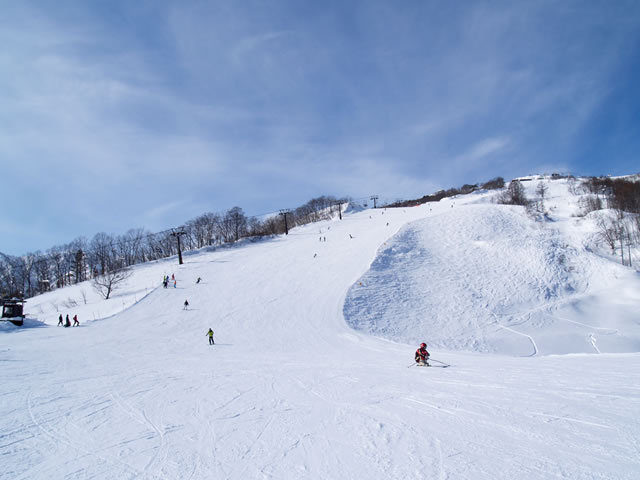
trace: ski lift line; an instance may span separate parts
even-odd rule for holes
[[[183,230],[185,226],[184,224],[177,227],[172,227],[156,232],[151,232],[132,239],[113,240],[104,246],[112,247],[120,245],[126,245],[166,234],[170,235],[176,233],[176,231]],[[252,214],[246,215],[250,218],[256,218],[265,216],[278,214],[283,209],[279,209],[276,211],[271,211],[259,214]],[[0,251],[0,255],[6,259],[9,262],[13,259]],[[34,265],[46,261],[45,259],[39,259],[34,261]],[[297,207],[292,209],[284,209],[292,212],[296,210]],[[355,199],[353,201],[366,199],[366,197]],[[22,256],[18,256],[15,258],[19,258]]]
[[[184,225],[177,227],[172,227],[156,232],[151,232],[132,239],[113,240],[104,245],[111,248],[120,245],[127,245],[149,239],[164,235],[170,235],[174,233],[178,230],[183,229]],[[257,218],[269,215],[277,215],[282,209],[276,210],[258,214],[252,214],[246,215],[250,218]],[[48,261],[44,258],[34,260],[33,264],[39,264],[48,263]],[[0,255],[8,262],[14,261],[12,257],[0,252]],[[370,197],[360,197],[352,199],[352,201],[365,201],[370,199]],[[19,255],[13,258],[22,258],[25,256],[23,255]],[[291,209],[285,209],[294,212],[298,207]]]
[[[173,235],[178,231],[184,229],[184,225],[177,227],[172,227],[156,232],[151,232],[132,239],[113,239],[103,246],[113,249],[118,246],[129,245],[133,243],[138,243],[150,239],[156,239],[164,235],[168,236]],[[260,214],[251,214],[247,217],[254,218],[263,217],[269,215],[275,215],[283,209],[279,209],[278,211],[272,211]],[[0,254],[8,263],[12,263],[16,259],[24,258],[24,255],[21,256],[11,257],[1,252]],[[43,257],[33,261],[33,265],[47,265],[50,263],[48,259]],[[351,198],[351,201],[356,202],[368,201],[372,198],[370,196],[366,197]],[[286,209],[294,213],[295,209]]]

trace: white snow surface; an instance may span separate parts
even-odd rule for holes
[[[87,282],[29,299],[25,327],[0,324],[0,479],[549,479],[636,479],[640,471],[640,276],[596,244],[592,217],[578,217],[578,198],[569,194],[564,180],[547,181],[549,221],[534,221],[522,208],[491,204],[492,193],[483,192],[411,208],[355,211],[337,219],[292,229],[290,235],[187,255],[182,266],[174,259],[142,265],[112,299],[102,301]],[[432,368],[413,367],[413,353],[421,341],[428,341],[432,359],[437,359]],[[58,314],[79,314],[80,328],[56,327]],[[177,276],[177,288],[161,288],[164,274]],[[215,330],[215,346],[207,345],[207,328]]]

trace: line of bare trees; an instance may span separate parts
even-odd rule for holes
[[[583,182],[583,191],[587,192],[583,204],[583,208],[586,213],[597,210],[610,210],[605,214],[599,216],[596,222],[600,239],[611,249],[612,253],[619,252],[622,265],[633,266],[633,248],[640,246],[640,178],[624,178],[592,177]]]
[[[67,244],[52,247],[45,251],[30,252],[20,256],[11,256],[0,253],[0,297],[18,296],[31,297],[40,293],[91,279],[100,279],[96,284],[108,282],[109,273],[118,277],[128,268],[134,265],[177,255],[177,243],[170,230],[154,233],[137,227],[121,235],[112,235],[102,232],[95,234],[91,240],[80,237]],[[186,234],[182,238],[182,250],[187,251],[236,242],[244,238],[283,234],[285,230],[282,218],[277,215],[268,216],[263,219],[248,217],[240,207],[234,207],[223,213],[205,213],[186,222],[182,227]],[[326,196],[321,196],[312,200],[290,212],[288,220],[289,228],[328,218],[337,213],[337,204],[349,200]]]

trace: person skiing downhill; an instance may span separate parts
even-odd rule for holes
[[[416,350],[415,356],[415,360],[417,364],[421,365],[430,366],[428,362],[428,360],[430,355],[426,348],[428,346],[424,342],[419,345],[421,346]]]
[[[215,344],[213,337],[214,331],[210,328],[207,333],[207,334],[209,338],[209,344],[211,345]]]
[[[187,310],[188,310],[189,304],[188,300],[185,300],[184,304],[184,308],[182,309]]]

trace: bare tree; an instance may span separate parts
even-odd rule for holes
[[[524,188],[519,180],[512,180],[509,185],[506,191],[499,196],[498,201],[500,203],[512,205],[516,205],[527,206],[529,202],[526,196]]]
[[[39,254],[37,253],[28,253],[22,257],[22,261],[25,280],[26,281],[25,290],[26,295],[29,297],[33,296],[34,292],[32,283],[33,275],[35,269],[35,265],[38,260]]]
[[[112,270],[97,276],[93,279],[93,286],[98,293],[103,296],[104,299],[109,299],[111,294],[121,286],[123,282],[131,276],[132,272],[129,268],[122,268],[117,270]]]
[[[54,246],[47,251],[47,258],[50,265],[53,274],[55,279],[55,283],[56,287],[60,288],[65,286],[65,280],[66,278],[64,264],[64,250],[59,246]]]
[[[617,239],[616,230],[617,230],[613,223],[611,219],[606,219],[601,217],[596,221],[596,225],[598,229],[598,235],[602,241],[604,241],[610,248],[614,253]]]
[[[546,195],[548,191],[548,187],[544,181],[540,181],[537,186],[536,189],[536,194],[538,195],[539,199],[539,210],[540,212],[544,212],[544,202]]]
[[[577,186],[576,178],[572,175],[570,175],[567,180],[568,188],[569,192],[573,195],[578,195],[579,192]]]
[[[246,236],[247,230],[247,218],[242,209],[242,208],[236,206],[229,210],[226,215],[230,217],[230,221],[233,229],[234,241],[238,241],[242,237]]]
[[[113,237],[103,232],[99,233],[95,234],[89,245],[90,251],[90,259],[94,270],[98,270],[101,275],[112,269],[113,260],[116,255]]]

